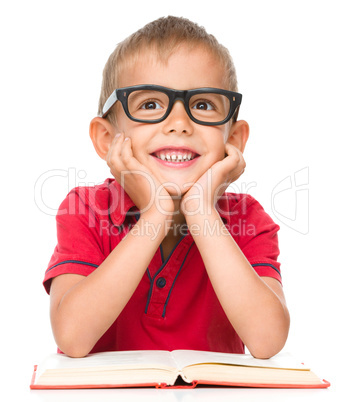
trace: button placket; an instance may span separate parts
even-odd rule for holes
[[[165,315],[165,306],[170,296],[171,289],[174,285],[174,282],[180,270],[184,263],[189,250],[189,243],[193,239],[185,237],[177,245],[169,257],[159,268],[153,267],[149,267],[150,279],[151,285],[146,307],[145,312],[148,316],[156,318],[163,318]],[[154,258],[153,262],[157,262]]]

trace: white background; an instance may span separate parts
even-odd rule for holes
[[[70,1],[30,1],[2,2],[0,8],[1,72],[0,76],[1,128],[1,333],[1,379],[14,390],[27,389],[33,365],[55,349],[48,316],[49,299],[40,283],[56,243],[54,212],[69,190],[77,184],[101,183],[109,174],[107,166],[95,153],[88,135],[89,120],[96,115],[103,66],[117,43],[146,23],[161,16],[174,15],[187,17],[202,25],[230,50],[236,65],[240,91],[244,95],[239,117],[249,121],[251,132],[245,155],[247,166],[246,172],[233,187],[232,191],[246,191],[256,197],[281,228],[279,235],[284,288],[292,320],[290,335],[285,349],[291,352],[313,367],[316,373],[334,383],[329,392],[340,389],[342,381],[337,362],[341,357],[340,344],[342,339],[341,300],[341,184],[341,55],[340,1],[237,1]],[[19,373],[15,380],[12,374],[15,366]]]

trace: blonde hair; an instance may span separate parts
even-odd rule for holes
[[[198,46],[202,46],[216,56],[226,71],[226,77],[223,78],[226,85],[226,89],[237,92],[238,89],[236,73],[233,61],[227,48],[220,44],[214,36],[207,33],[205,29],[197,24],[185,18],[179,17],[169,16],[163,17],[149,23],[118,44],[116,48],[110,56],[103,70],[103,77],[98,109],[98,115],[101,115],[103,107],[106,101],[115,89],[119,87],[120,77],[120,73],[128,62],[133,62],[138,59],[141,54],[149,50],[153,51],[157,56],[160,61],[166,63],[168,59],[181,45],[186,44],[190,49]],[[108,120],[112,123],[115,123],[115,117],[112,111],[108,116]]]

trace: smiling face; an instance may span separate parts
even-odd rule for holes
[[[183,194],[216,162],[223,159],[225,154],[224,144],[227,140],[229,131],[229,123],[219,126],[207,126],[195,123],[187,114],[182,101],[176,101],[168,117],[163,121],[155,124],[134,122],[127,117],[120,102],[115,105],[116,123],[115,131],[131,138],[134,157],[154,174],[159,182],[163,184],[171,195]],[[201,48],[190,49],[183,45],[168,60],[166,64],[161,62],[149,51],[138,57],[137,61],[124,69],[120,76],[120,87],[139,85],[144,84],[159,85],[169,88],[180,90],[185,90],[204,87],[209,87],[226,89],[224,83],[225,71],[215,57]]]

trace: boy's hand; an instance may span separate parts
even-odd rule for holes
[[[217,162],[200,177],[196,183],[194,183],[184,195],[181,202],[181,208],[182,212],[186,217],[195,215],[199,213],[208,213],[214,208],[217,201],[229,185],[240,177],[244,171],[246,164],[242,154],[235,146],[227,143],[225,146],[227,156],[222,160]]]
[[[152,207],[156,207],[158,211],[164,213],[165,215],[172,214],[174,209],[174,204],[170,195],[166,190],[146,167],[139,162],[133,155],[130,137],[124,137],[124,134],[117,134],[114,138],[108,152],[106,160],[112,174],[142,213],[146,212]]]

